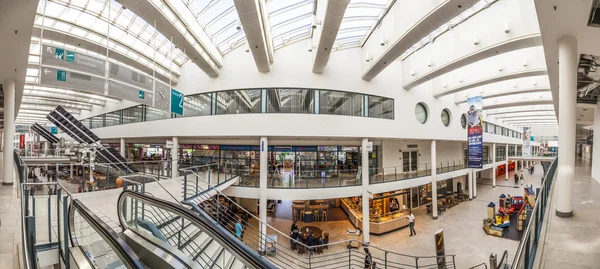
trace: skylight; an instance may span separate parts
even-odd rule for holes
[[[359,46],[363,45],[366,39],[376,26],[378,22],[384,15],[393,1],[391,0],[352,0],[349,4],[346,10],[335,42],[334,47],[339,49]]]

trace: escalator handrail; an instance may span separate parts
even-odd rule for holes
[[[79,246],[76,239],[74,219],[74,213],[77,211],[104,240],[104,241],[108,243],[127,268],[134,269],[142,269],[144,268],[140,262],[139,258],[124,240],[119,237],[117,233],[113,230],[97,216],[90,213],[91,211],[80,201],[76,199],[72,201],[69,207],[69,224],[70,238],[72,246]]]
[[[189,220],[200,228],[212,238],[218,241],[225,249],[229,251],[235,256],[248,263],[251,268],[255,268],[276,269],[277,267],[270,263],[268,260],[264,259],[252,250],[233,238],[231,234],[223,230],[223,228],[215,225],[208,219],[205,217],[197,214],[193,211],[189,209],[171,202],[146,195],[140,194],[129,190],[125,190],[120,194],[117,205],[120,209],[123,201],[126,197],[131,197],[135,199],[143,201],[145,204],[149,204],[165,210],[180,216],[185,219]],[[122,227],[127,228],[127,224],[123,222],[122,210],[117,209],[119,220]]]

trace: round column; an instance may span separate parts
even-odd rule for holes
[[[369,184],[369,163],[368,161],[369,153],[367,149],[368,143],[368,139],[363,137],[361,147],[361,157],[362,195],[362,211],[363,221],[362,225],[363,239],[363,244],[368,245],[370,242],[370,227],[369,218],[370,214],[369,207],[369,202],[370,196],[368,192]]]
[[[594,135],[593,139],[592,162],[592,176],[596,181],[600,182],[600,134]],[[598,102],[595,109],[594,120],[594,130],[599,130],[600,133],[600,102]]]
[[[572,193],[574,176],[575,156],[576,114],[577,72],[578,61],[577,40],[571,36],[564,36],[558,42],[559,60],[559,145],[560,145],[557,176],[556,215],[560,217],[571,217],[573,213]]]
[[[173,137],[173,149],[171,150],[172,162],[172,168],[171,177],[172,179],[176,179],[178,175],[178,170],[179,150],[179,146],[178,137]]]
[[[260,138],[259,171],[259,218],[261,222],[260,225],[261,238],[260,239],[260,249],[264,251],[266,238],[265,236],[267,232],[267,227],[266,223],[267,219],[267,186],[268,182],[267,178],[268,174],[268,137],[262,137]]]
[[[126,139],[122,138],[120,140],[120,154],[123,158],[127,159],[126,154],[126,147],[125,140]]]
[[[13,157],[14,147],[15,121],[15,81],[11,79],[5,79],[3,84],[4,98],[4,127],[3,170],[3,181],[2,185],[8,186],[13,185],[14,155]]]
[[[436,140],[432,140],[431,143],[431,173],[432,195],[432,215],[434,220],[438,220],[438,215],[437,184],[436,176],[437,174],[437,167],[436,146]]]
[[[492,185],[494,189],[496,186],[496,163],[495,165],[496,159],[496,145],[494,142],[492,152],[492,162],[491,162],[493,166],[492,167]]]
[[[509,178],[508,171],[509,173],[508,164],[509,164],[508,153],[509,146],[510,145],[506,144],[505,149],[505,180],[507,181]]]

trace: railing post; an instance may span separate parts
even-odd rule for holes
[[[196,195],[198,195],[198,191],[199,185],[198,186],[199,180],[199,172],[198,167],[195,168],[196,172],[195,170],[196,178],[195,194]],[[209,168],[210,170],[210,167]]]
[[[51,238],[52,234],[51,223],[51,195],[48,195],[48,206],[47,204],[48,212],[48,216],[47,220],[48,224],[48,237],[49,243],[52,243],[52,239]],[[48,186],[49,190],[51,188],[49,184]]]
[[[384,253],[384,268],[387,269],[387,259],[388,253],[386,250]]]
[[[187,173],[184,173],[184,177],[183,192],[183,196],[184,200],[187,200],[187,182],[188,184],[187,177]]]
[[[351,268],[351,252],[352,248],[350,246],[348,249],[348,268]]]
[[[219,220],[219,212],[220,206],[219,193],[217,190],[217,198],[215,203],[216,205],[217,210],[216,215],[216,222],[218,226],[221,226]],[[237,221],[236,219],[235,221]]]
[[[415,257],[415,268],[418,269],[419,267],[419,265],[418,261],[419,257]]]
[[[64,243],[63,247],[65,251],[64,257],[66,268],[67,269],[71,268],[70,267],[70,261],[69,263],[70,256],[68,253],[69,249],[68,244],[69,246],[69,242],[68,237],[69,237],[68,230],[68,203],[67,205],[69,196],[65,196],[64,198],[63,196],[63,218],[64,216],[63,224],[64,222],[63,228],[64,228],[63,232],[64,240],[63,238]]]

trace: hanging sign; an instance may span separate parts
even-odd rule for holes
[[[468,168],[482,168],[483,164],[483,141],[482,122],[482,96],[478,96],[474,97],[468,98],[467,102],[468,108],[467,117],[468,129],[467,127],[468,135],[467,139],[468,145]]]

